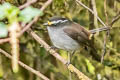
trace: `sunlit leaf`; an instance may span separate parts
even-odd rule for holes
[[[66,51],[62,50],[59,50],[60,55],[64,58],[67,59],[68,55]],[[70,53],[69,52],[69,54],[70,54]]]
[[[85,61],[87,65],[88,70],[91,74],[95,74],[95,67],[91,64],[93,63],[89,63],[91,62],[87,59],[85,59]]]
[[[0,23],[0,38],[5,37],[8,35],[8,30],[5,24],[4,23]]]
[[[24,9],[20,12],[20,19],[19,17],[20,21],[22,21],[26,23],[32,20],[33,17],[37,16],[41,16],[43,14],[42,11],[39,10],[39,9],[31,7],[28,7]]]
[[[1,20],[5,18],[5,14],[4,11],[3,6],[0,5],[0,20]]]
[[[19,12],[19,8],[18,8],[14,6],[9,3],[5,3],[2,5],[0,5],[0,18],[1,20],[5,18],[5,17],[9,19],[7,20],[11,23],[14,22],[17,18],[17,16]]]
[[[3,77],[4,73],[1,65],[0,66],[0,78]]]
[[[3,6],[5,14],[5,15],[8,19],[10,23],[14,22],[17,18],[17,16],[19,12],[19,8],[16,7],[8,3],[4,3]]]

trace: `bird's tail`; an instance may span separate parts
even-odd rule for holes
[[[94,45],[90,43],[89,47],[90,47],[91,50],[90,53],[92,56],[92,58],[100,62],[101,60],[100,54],[99,56],[97,52],[97,51]]]
[[[100,55],[98,55],[97,51],[94,47],[90,47],[92,48],[90,54],[91,52],[91,54],[95,60],[100,61],[101,61],[101,59]]]
[[[103,28],[99,28],[90,30],[91,33],[94,34],[97,32],[106,31],[106,30],[110,30],[110,27],[101,27]]]

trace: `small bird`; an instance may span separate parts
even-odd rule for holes
[[[96,49],[94,47],[91,42],[91,39],[94,33],[95,34],[97,32],[104,31],[102,30],[107,30],[111,29],[109,27],[105,27],[91,30],[88,30],[83,27],[79,24],[68,19],[60,17],[52,17],[48,22],[43,24],[43,25],[47,26],[48,33],[51,40],[54,46],[57,48],[69,51],[70,52],[71,52],[75,51],[79,49],[83,46],[87,46],[92,48],[93,50],[93,52],[91,53],[93,56],[93,58],[99,61],[100,61],[100,57],[97,53]]]

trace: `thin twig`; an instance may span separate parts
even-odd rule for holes
[[[106,22],[107,26],[108,24],[108,20],[107,9],[107,5],[106,7],[107,2],[108,1],[104,0],[104,10]]]
[[[30,5],[36,2],[38,0],[29,0],[28,2],[20,6],[19,9],[22,9],[29,6]]]
[[[98,27],[97,17],[95,16],[97,16],[97,12],[95,0],[91,0],[94,13],[94,25],[97,29]]]
[[[45,3],[40,10],[43,11],[45,10],[47,6],[51,4],[53,0],[49,0],[46,2]]]
[[[18,35],[19,38],[25,31],[26,31],[30,28],[32,24],[33,24],[38,20],[38,16],[36,16],[31,22],[24,27]]]
[[[119,13],[114,17],[113,18],[110,24],[109,25],[111,26],[117,21],[120,19],[120,10]]]
[[[101,58],[101,63],[103,63],[105,54],[106,52],[106,41],[107,37],[105,35],[104,39],[103,52]]]
[[[4,39],[0,39],[0,44],[7,42],[11,39],[10,38],[6,38]]]
[[[76,0],[77,3],[85,8],[93,14],[95,15],[94,11],[93,11],[81,2],[82,1]],[[97,18],[101,23],[104,27],[107,27],[101,19],[97,16],[96,15]]]
[[[19,61],[19,63],[18,61],[19,65],[31,72],[33,73],[44,80],[51,80],[48,78],[38,71],[37,71],[23,63],[24,62]],[[10,59],[12,59],[12,56],[8,53],[2,49],[0,47],[0,52],[4,55]]]
[[[105,54],[106,52],[106,46],[107,38],[107,34],[109,34],[109,29],[106,33],[105,37],[104,38],[103,51],[101,58],[101,63],[103,63]],[[106,21],[107,26],[108,24],[108,20],[107,9],[106,4],[106,0],[104,0],[104,10]]]

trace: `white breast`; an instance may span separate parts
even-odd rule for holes
[[[63,30],[63,28],[59,27],[47,27],[50,38],[54,46],[61,49],[70,50],[76,50],[80,48],[80,45],[74,40],[66,34]]]

